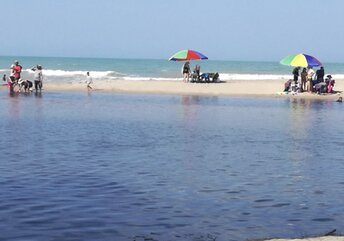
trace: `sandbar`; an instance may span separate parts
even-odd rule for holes
[[[234,80],[222,81],[218,83],[185,83],[180,81],[134,80],[126,80],[103,81],[96,79],[92,85],[94,91],[125,93],[161,94],[192,95],[229,96],[241,96],[274,97],[325,99],[338,99],[344,89],[344,80],[336,80],[334,88],[335,94],[323,94],[307,93],[287,94],[283,92],[285,80]],[[85,83],[53,83],[48,81],[43,84],[44,92],[55,91],[88,91]],[[0,89],[6,89],[6,86],[1,86]]]

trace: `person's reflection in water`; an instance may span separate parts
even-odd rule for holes
[[[211,103],[217,103],[218,99],[218,97],[214,96],[211,97],[207,96],[201,96],[194,95],[190,96],[182,96],[182,104],[185,105],[198,105],[202,103],[206,103],[204,104]]]
[[[198,113],[197,113],[202,107],[200,106],[204,105],[204,106],[210,103],[217,103],[218,101],[218,97],[200,96],[194,95],[190,95],[192,96],[182,96],[181,101],[181,103],[183,107],[183,112],[184,120],[187,122],[191,121],[193,125],[196,120],[197,122],[197,118]]]
[[[10,97],[18,97],[19,93],[12,91],[10,91],[9,94]]]
[[[35,97],[40,98],[42,98],[42,92],[35,92]]]

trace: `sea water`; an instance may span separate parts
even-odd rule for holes
[[[74,240],[182,240],[241,240],[277,237],[296,237],[323,234],[336,228],[338,233],[344,233],[344,181],[343,138],[344,106],[340,103],[324,100],[260,98],[109,94],[97,92],[89,93],[62,93],[54,92],[26,95],[22,94],[10,96],[5,90],[0,95],[0,240],[19,241]]]
[[[43,66],[44,82],[79,82],[85,79],[86,73],[89,70],[95,81],[107,81],[126,80],[133,81],[138,80],[181,81],[181,72],[182,62],[175,62],[166,60],[138,59],[112,59],[90,58],[60,58],[38,57],[0,57],[0,75],[7,74],[9,77],[11,64],[17,59],[23,67],[22,77],[25,79],[33,79],[33,72],[31,68],[38,64]],[[292,67],[284,66],[277,62],[256,62],[205,60],[203,61],[191,61],[191,69],[197,64],[201,65],[201,72],[219,72],[221,81],[240,80],[251,80],[266,79],[270,80],[279,79],[288,79],[292,78]],[[344,63],[324,63],[325,70],[326,74],[331,74],[336,79],[344,79]]]

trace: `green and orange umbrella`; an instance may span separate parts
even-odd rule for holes
[[[281,64],[290,66],[299,67],[309,67],[307,66],[313,67],[322,66],[322,64],[319,60],[314,57],[313,56],[301,53],[298,54],[288,55],[280,61]]]
[[[208,57],[207,57],[201,53],[197,51],[187,49],[189,50],[182,50],[176,53],[168,59],[171,61],[182,61],[197,60],[201,60],[208,59]]]

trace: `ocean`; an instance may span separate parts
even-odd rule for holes
[[[0,94],[0,240],[17,241],[75,240],[129,241],[166,240],[181,241],[240,241],[276,237],[298,237],[324,234],[334,229],[339,233],[344,233],[344,166],[342,149],[344,130],[341,126],[344,121],[343,104],[327,100],[272,98],[121,94],[96,92],[46,92],[35,94],[20,94],[10,95],[4,89]],[[56,69],[62,69],[66,73],[77,71],[116,71],[127,74],[123,69],[131,67],[115,68],[116,61],[109,60],[115,67],[96,67],[87,59],[78,66],[64,64]],[[49,64],[38,61],[49,69],[58,66],[59,60],[54,59]],[[25,67],[34,64],[24,58],[20,60]],[[156,61],[163,67],[174,64]],[[77,59],[71,59],[69,63],[77,63]]]
[[[18,60],[24,69],[22,77],[26,79],[33,79],[33,72],[29,70],[34,66],[38,64],[42,65],[46,82],[79,82],[85,79],[85,73],[89,70],[96,81],[115,81],[121,79],[133,81],[138,80],[157,80],[164,81],[168,80],[181,81],[181,71],[182,63],[165,60],[124,59],[77,58],[23,57],[0,57],[0,75],[6,74],[9,75],[9,69],[14,60]],[[191,64],[192,69],[196,63],[201,65],[201,72],[219,72],[221,80],[225,81],[236,80],[279,79],[288,79],[292,78],[292,67],[284,66],[276,62],[256,62],[226,61],[206,60],[204,61],[192,61]],[[340,79],[344,79],[344,63],[324,63],[326,74],[331,74],[335,78]]]

